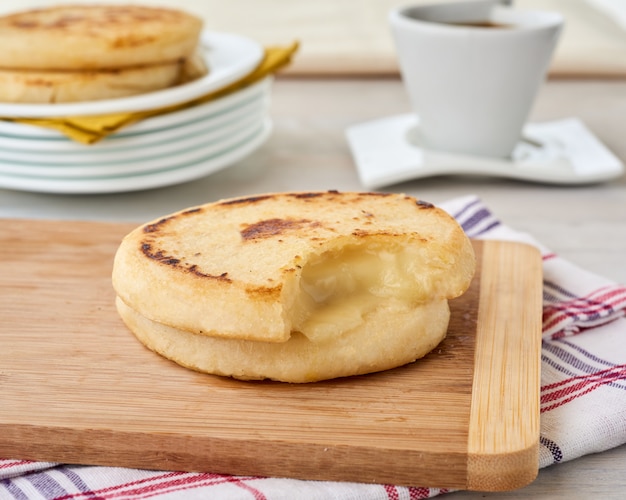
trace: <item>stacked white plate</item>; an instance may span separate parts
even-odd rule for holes
[[[263,80],[224,97],[203,104],[156,116],[131,125],[93,145],[85,145],[75,142],[55,130],[0,120],[0,187],[28,191],[58,193],[106,193],[139,190],[164,186],[193,180],[229,166],[253,152],[268,138],[271,130],[269,111],[271,76]],[[263,58],[263,48],[254,41],[237,35],[222,33],[205,33],[202,39],[210,72],[207,76],[178,87],[127,98],[90,102],[46,105],[0,104],[0,116],[40,118],[105,114],[147,110],[183,103],[224,87],[251,72]]]

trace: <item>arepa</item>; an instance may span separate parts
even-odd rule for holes
[[[0,101],[16,103],[45,104],[91,101],[127,97],[172,87],[187,80],[184,62],[174,62],[141,67],[134,67],[115,70],[59,71],[44,71],[0,70]]]
[[[469,286],[476,263],[470,240],[452,217],[433,205],[404,195],[383,193],[347,193],[329,192],[279,193],[223,200],[181,211],[138,227],[124,238],[116,254],[113,269],[113,284],[118,296],[120,313],[132,331],[148,346],[183,365],[211,373],[226,374],[240,378],[272,378],[285,381],[308,381],[380,370],[406,363],[423,356],[445,337],[449,316],[447,300],[461,295]],[[266,359],[265,366],[286,362],[295,368],[281,375],[253,364],[237,374],[232,365],[225,371],[197,360],[198,356],[234,357],[233,353],[247,352],[255,360],[253,345],[265,345],[256,352]],[[225,344],[216,355],[172,347],[182,341],[206,345],[209,350]],[[323,364],[324,357],[346,366],[338,370]],[[295,374],[298,363],[308,363],[308,372]],[[330,352],[349,351],[347,356],[331,357]],[[156,346],[169,337],[170,349]]]
[[[197,46],[202,26],[202,20],[194,15],[177,10],[137,5],[86,5],[60,5],[20,12],[0,18],[0,39],[2,46],[0,53],[0,67],[5,69],[54,70],[120,69],[130,67],[179,62],[191,56]]]
[[[304,383],[382,371],[404,365],[423,357],[436,347],[444,339],[450,315],[447,300],[433,301],[412,309],[395,308],[391,305],[379,308],[368,315],[367,320],[334,336],[312,341],[300,332],[293,332],[289,340],[281,343],[233,339],[195,334],[149,320],[126,305],[121,299],[117,298],[116,304],[118,312],[126,325],[145,346],[163,356],[185,367],[196,371],[245,380],[271,379],[277,381],[293,383]]]

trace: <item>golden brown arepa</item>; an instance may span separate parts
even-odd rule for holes
[[[180,211],[138,227],[124,238],[116,254],[112,281],[118,296],[118,309],[125,322],[144,344],[168,358],[195,370],[246,379],[271,379],[292,382],[305,382],[378,371],[405,364],[427,354],[445,337],[449,318],[448,300],[461,295],[469,286],[476,263],[470,241],[451,215],[428,203],[400,194],[345,192],[277,193],[224,200]]]

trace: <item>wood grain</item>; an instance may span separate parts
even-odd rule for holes
[[[486,389],[473,391],[468,448],[469,489],[493,491],[508,489],[508,485],[518,482],[531,482],[538,472],[527,465],[538,462],[539,403],[541,336],[528,332],[541,332],[541,316],[536,313],[542,309],[542,289],[535,285],[538,276],[542,275],[541,260],[536,258],[536,248],[524,245],[511,245],[503,242],[493,241],[483,247],[482,260],[489,263],[489,272],[481,273],[473,386]],[[496,476],[492,473],[495,468],[500,472]],[[525,292],[520,298],[520,289]]]
[[[0,318],[0,457],[145,468],[206,471],[233,474],[269,475],[301,478],[499,490],[525,486],[537,474],[537,465],[540,321],[541,266],[538,252],[530,247],[505,242],[474,242],[479,261],[478,275],[465,295],[451,303],[452,315],[447,339],[427,357],[416,363],[382,373],[303,385],[238,381],[191,372],[147,350],[128,332],[115,312],[110,277],[112,257],[122,236],[133,227],[127,224],[0,220]]]

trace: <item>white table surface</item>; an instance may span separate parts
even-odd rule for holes
[[[0,189],[0,218],[74,219],[142,222],[183,208],[226,197],[273,191],[298,190],[362,190],[344,135],[347,126],[374,119],[409,111],[408,100],[398,79],[279,79],[274,83],[272,109],[274,131],[269,141],[250,157],[223,171],[190,183],[142,192],[101,195],[60,195],[29,193]],[[480,196],[506,224],[532,234],[555,252],[587,269],[626,284],[626,177],[603,184],[574,187],[551,186],[500,179],[465,177],[434,177],[387,187],[386,191],[404,192],[435,203],[471,193]],[[626,80],[553,80],[543,86],[530,121],[578,117],[622,160],[626,163]],[[448,498],[540,498],[544,499],[621,498],[626,490],[626,445],[613,450],[544,469],[532,485],[508,494],[453,493]]]

